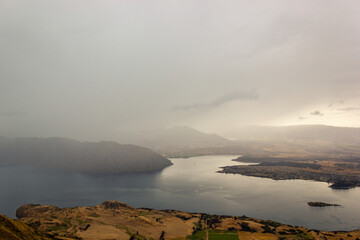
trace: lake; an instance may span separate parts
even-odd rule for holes
[[[19,166],[5,167],[0,167],[0,213],[14,218],[16,209],[20,206],[27,203],[34,203],[54,205],[61,207],[86,206],[96,205],[106,200],[115,200],[124,202],[135,207],[145,207],[159,209],[174,209],[192,212],[203,212],[213,214],[249,216],[264,219],[269,219],[288,224],[323,230],[350,230],[360,228],[360,188],[345,190],[336,190],[329,188],[327,183],[299,180],[288,180],[276,181],[269,179],[227,174],[216,173],[219,167],[242,164],[230,160],[239,156],[202,156],[198,157],[171,159],[173,165],[158,173],[136,174],[128,174],[113,176],[89,176],[81,174],[63,172]],[[314,208],[307,206],[307,201],[318,201],[341,204],[341,207]]]

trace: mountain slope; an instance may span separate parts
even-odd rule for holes
[[[123,143],[130,143],[147,147],[157,152],[166,154],[185,150],[189,150],[206,147],[218,147],[230,145],[234,143],[227,139],[215,134],[207,134],[192,128],[184,126],[178,126],[172,128],[143,131],[135,132],[131,133],[125,132],[120,133],[115,137],[116,141]]]
[[[59,169],[77,172],[95,174],[110,174],[134,172],[143,172],[160,170],[172,164],[169,160],[150,150],[142,147],[131,145],[123,145],[113,142],[81,142],[74,140],[62,138],[17,138],[4,141],[0,141],[0,165],[26,165],[47,168]]]
[[[45,235],[36,230],[24,223],[7,218],[6,216],[0,215],[0,239],[3,240],[50,240],[50,238],[45,237]]]

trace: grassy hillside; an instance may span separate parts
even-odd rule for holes
[[[50,238],[46,237],[44,234],[24,223],[14,220],[12,220],[6,217],[7,216],[0,215],[0,239],[3,240],[50,240]]]
[[[90,207],[60,208],[52,206],[45,206],[30,204],[20,207],[17,212],[20,221],[30,224],[36,224],[39,230],[53,236],[88,240],[92,239],[101,240],[110,239],[127,240],[131,239],[135,240],[154,239],[184,240],[249,239],[281,239],[285,240],[306,239],[326,239],[330,240],[341,239],[350,239],[354,240],[360,237],[360,231],[340,232],[328,232],[309,229],[302,227],[287,225],[268,220],[264,220],[243,216],[226,216],[212,215],[201,213],[191,213],[174,210],[157,210],[146,208],[134,208],[124,203],[113,201],[107,201],[102,204]]]

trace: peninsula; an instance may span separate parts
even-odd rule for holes
[[[348,189],[356,187],[360,187],[360,164],[352,159],[353,162],[346,159],[342,160],[326,159],[314,159],[308,158],[304,159],[292,158],[281,158],[263,157],[259,158],[246,156],[235,159],[235,161],[240,161],[258,163],[251,165],[239,165],[222,167],[222,170],[218,171],[220,173],[224,173],[239,174],[249,176],[269,178],[276,180],[282,180],[299,179],[325,182],[329,183],[331,188],[336,189]]]
[[[119,144],[115,142],[106,141],[96,142],[83,142],[71,139],[55,137],[49,138],[6,138],[0,136],[0,166],[5,166],[24,165],[39,168],[60,170],[95,175],[103,175],[127,173],[134,173],[159,171],[168,166],[172,165],[171,161],[149,149],[142,147],[129,144]]]

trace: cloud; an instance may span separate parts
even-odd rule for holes
[[[297,119],[300,120],[306,120],[308,118],[306,117],[301,116]]]
[[[331,103],[327,106],[329,107],[333,107],[332,106],[340,104],[344,104],[344,100],[339,100],[341,101]]]
[[[359,111],[360,109],[360,107],[347,107],[345,108],[340,108],[337,110],[344,111]]]
[[[311,112],[310,115],[318,116],[322,116],[325,115],[318,110]]]
[[[27,115],[23,112],[17,111],[0,111],[0,117],[23,117]]]
[[[175,111],[182,111],[195,110],[206,109],[215,108],[220,106],[228,102],[236,100],[242,100],[242,101],[246,100],[248,101],[257,100],[259,97],[256,91],[256,90],[253,89],[249,91],[237,91],[226,94],[208,103],[198,103],[190,105],[184,105],[174,106],[172,109]]]

